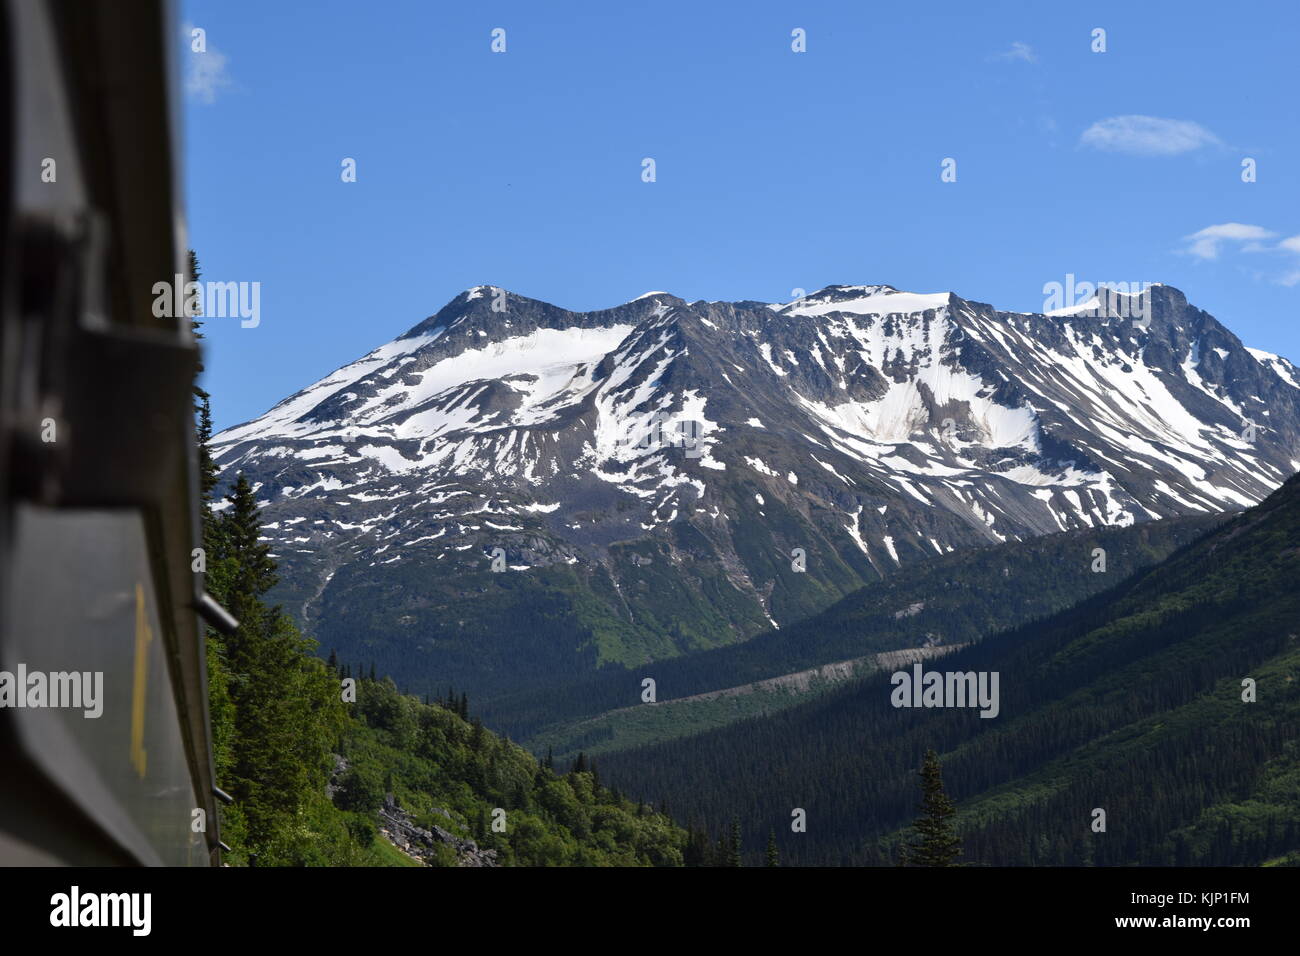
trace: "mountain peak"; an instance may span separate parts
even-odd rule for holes
[[[911,314],[942,308],[951,304],[952,292],[942,292],[925,294],[902,291],[890,285],[831,285],[792,302],[773,306],[774,310],[788,315],[821,316],[836,312],[846,312],[866,315]]]
[[[496,326],[511,327],[511,315],[529,314],[536,315],[544,322],[561,323],[577,313],[492,285],[479,285],[460,292],[433,315],[425,319],[398,337],[399,341],[450,331],[455,328],[471,329],[485,335]]]

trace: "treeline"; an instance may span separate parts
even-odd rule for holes
[[[973,708],[893,708],[889,675],[873,676],[790,710],[693,737],[601,757],[607,776],[650,797],[671,793],[677,814],[716,830],[734,816],[741,821],[744,846],[755,849],[774,826],[783,858],[799,864],[893,864],[903,827],[914,808],[913,771],[929,747],[940,754],[968,864],[1100,865],[1247,864],[1300,861],[1300,590],[1300,478],[1294,478],[1270,498],[1143,575],[1052,617],[1004,633],[928,665],[932,670],[1000,673],[1000,715],[986,720]],[[788,822],[792,807],[807,811],[807,833],[791,833]],[[1255,702],[1242,701],[1244,679],[1254,680]],[[1094,810],[1104,810],[1105,830],[1095,830]]]
[[[756,636],[745,643],[652,663],[633,670],[615,666],[545,691],[518,693],[484,701],[482,712],[486,721],[526,742],[542,727],[640,703],[641,678],[654,677],[659,700],[682,697],[769,678],[836,661],[933,642],[955,646],[1058,612],[1164,559],[1228,519],[1224,515],[1208,515],[1149,522],[1130,527],[1060,533],[983,549],[972,549],[911,564],[883,581],[869,584],[805,621]],[[1106,572],[1093,572],[1094,548],[1105,550]]]

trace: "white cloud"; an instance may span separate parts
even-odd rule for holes
[[[1260,226],[1232,222],[1209,226],[1183,238],[1189,245],[1181,252],[1206,260],[1216,260],[1224,248],[1233,248],[1246,253],[1270,253],[1290,260],[1287,264],[1285,272],[1278,274],[1260,270],[1251,270],[1256,279],[1266,279],[1288,287],[1300,285],[1300,246],[1300,235],[1295,235],[1273,243],[1265,241],[1276,239],[1277,233]]]
[[[1020,41],[1013,41],[1010,50],[993,55],[992,59],[1013,61],[1018,60],[1034,64],[1039,58],[1030,45]]]
[[[1245,251],[1258,251],[1263,248],[1259,243],[1263,240],[1273,238],[1276,234],[1259,226],[1232,222],[1209,226],[1185,237],[1192,244],[1184,251],[1201,259],[1216,259],[1224,242],[1237,242],[1248,243]]]
[[[1221,145],[1221,141],[1213,133],[1194,122],[1139,115],[1126,115],[1102,119],[1085,130],[1081,137],[1080,143],[1100,150],[1146,156],[1175,155],[1196,150],[1206,146]]]
[[[1285,239],[1278,243],[1277,248],[1282,251],[1300,256],[1300,234]],[[1278,278],[1279,283],[1288,287],[1292,287],[1300,283],[1300,269],[1293,269]]]
[[[196,52],[191,49],[191,26],[187,24],[184,29],[186,65],[185,84],[186,93],[198,101],[207,104],[214,103],[220,92],[233,86],[233,82],[227,70],[228,58],[210,43],[206,43],[206,52]]]

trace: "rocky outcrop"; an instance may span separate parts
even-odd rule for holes
[[[387,794],[378,814],[379,832],[400,850],[415,859],[428,863],[436,859],[435,851],[438,846],[448,846],[455,852],[459,867],[498,867],[496,851],[479,847],[473,840],[463,839],[436,825],[429,829],[415,825],[409,814],[399,806],[393,794]],[[450,819],[446,811],[437,810],[442,814]]]

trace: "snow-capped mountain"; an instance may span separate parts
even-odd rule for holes
[[[325,643],[472,682],[483,674],[487,689],[511,686],[521,668],[540,674],[613,660],[628,663],[734,640],[814,612],[866,580],[926,555],[1053,531],[1244,507],[1262,499],[1300,466],[1300,370],[1283,358],[1249,348],[1175,289],[1159,285],[1131,298],[1104,290],[1091,308],[1047,315],[1006,312],[947,293],[912,294],[884,286],[832,286],[791,303],[693,302],[657,291],[607,311],[577,313],[488,286],[471,289],[399,338],[288,398],[259,418],[216,435],[212,448],[226,480],[243,471],[255,482],[285,581],[281,598],[304,612]],[[531,663],[518,658],[523,642],[493,638],[523,625],[545,646]]]

